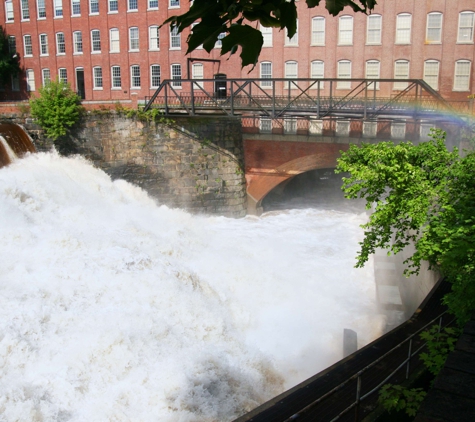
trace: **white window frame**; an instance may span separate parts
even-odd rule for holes
[[[311,46],[325,46],[326,28],[326,21],[325,17],[321,16],[317,16],[312,18],[311,27]]]
[[[419,134],[420,140],[426,141],[430,139],[430,131],[435,128],[435,125],[433,123],[427,122],[422,122],[420,123],[420,127]]]
[[[336,122],[335,135],[338,136],[342,136],[346,137],[349,136],[350,132],[350,121],[348,120],[337,120]]]
[[[442,32],[443,18],[443,14],[439,12],[431,12],[427,14],[426,33],[426,43],[433,44],[440,44],[442,41]],[[440,20],[437,22],[437,18]]]
[[[159,1],[157,0],[148,0],[147,3],[147,10],[158,10],[159,8]],[[155,5],[156,3],[156,7]]]
[[[98,66],[94,66],[96,67],[93,67],[93,89],[96,90],[103,90],[103,76],[102,67]]]
[[[474,42],[474,35],[475,15],[475,11],[463,11],[459,13],[458,29],[457,34],[457,43],[468,43],[470,44]],[[471,20],[471,24],[467,25],[463,24],[464,16]],[[468,33],[468,37],[462,34]]]
[[[371,59],[373,60],[367,60],[365,64],[365,78],[368,79],[380,79],[380,74],[381,64],[379,60]],[[381,83],[377,82],[376,83],[372,83],[369,87],[370,90],[379,90],[380,88],[380,84]]]
[[[74,31],[73,34],[73,53],[74,55],[78,55],[83,54],[84,47],[83,43],[82,32],[80,31]]]
[[[181,64],[171,64],[170,67],[170,71],[171,79],[173,80],[178,79],[182,79],[182,71]],[[181,82],[176,82],[172,81],[171,86],[175,88],[179,89],[183,88]]]
[[[32,57],[33,55],[32,38],[30,34],[25,34],[23,37],[24,53],[24,57]]]
[[[404,122],[392,122],[391,125],[391,138],[396,139],[404,139],[406,136],[406,123]]]
[[[13,1],[11,0],[6,0],[5,3],[5,20],[7,23],[12,22],[14,22],[14,16]]]
[[[118,0],[108,0],[108,13],[110,14],[114,14],[118,13],[119,9]]]
[[[272,62],[270,61],[262,61],[260,65],[260,78],[262,79],[271,79],[272,77]],[[272,81],[270,80],[269,81],[265,80],[264,81],[260,81],[260,86],[263,88],[272,88]]]
[[[54,0],[54,18],[63,18],[63,13],[64,13],[62,0]]]
[[[37,0],[37,15],[38,20],[41,20],[46,19],[46,11],[45,0]]]
[[[109,49],[110,53],[119,53],[120,51],[120,32],[118,28],[110,28],[109,33]],[[117,49],[114,48],[117,46]]]
[[[151,88],[158,88],[161,82],[161,68],[159,64],[152,64],[150,67],[150,84]],[[158,79],[158,84],[153,83],[157,81],[157,77]]]
[[[310,135],[322,135],[323,133],[323,120],[320,119],[310,118],[309,123],[308,131]]]
[[[265,27],[261,25],[260,26],[260,30],[262,34],[263,38],[263,43],[262,47],[272,47],[273,45],[273,28],[271,27]]]
[[[371,45],[380,45],[382,38],[382,15],[376,14],[372,14],[367,16],[367,22],[366,44]]]
[[[132,65],[130,68],[130,79],[131,89],[140,89],[141,87],[141,77],[140,66],[138,65]]]
[[[67,76],[67,69],[65,68],[59,68],[58,71],[58,80],[61,82],[68,83]]]
[[[64,55],[66,54],[65,37],[64,33],[62,32],[58,32],[54,35],[56,35],[56,55]],[[62,42],[60,39],[62,36]]]
[[[129,30],[129,51],[131,52],[135,52],[139,51],[140,44],[138,43],[140,42],[139,35],[139,28],[137,27],[130,27]]]
[[[71,15],[72,17],[76,17],[81,16],[81,7],[80,0],[71,0]]]
[[[95,29],[91,30],[91,54],[96,54],[101,53],[101,43],[100,30],[98,29]],[[98,37],[95,38],[96,33]]]
[[[272,133],[272,119],[263,117],[260,117],[259,120],[259,129],[260,133]]]
[[[296,25],[296,31],[293,37],[291,38],[288,37],[288,32],[287,29],[285,33],[286,33],[284,46],[289,47],[298,47],[299,43],[299,23],[297,18]]]
[[[160,41],[159,26],[157,25],[151,25],[153,26],[149,26],[149,51],[159,51],[160,49]]]
[[[378,122],[376,121],[364,121],[363,124],[363,129],[362,131],[363,137],[368,138],[374,138],[377,136]]]
[[[180,6],[180,0],[169,0],[169,4],[168,8],[170,9],[175,8],[179,8]]]
[[[138,12],[138,0],[127,0],[127,11],[130,12]],[[135,5],[135,9],[134,7]]]
[[[395,44],[402,44],[404,45],[411,44],[412,26],[412,15],[409,13],[399,13],[396,18],[396,27]]]
[[[324,61],[320,60],[315,60],[310,63],[310,77],[313,79],[320,79],[324,78],[325,65]],[[320,90],[324,88],[324,83],[323,81],[319,81]],[[318,83],[313,85],[312,84],[312,89],[318,89]]]
[[[337,64],[337,78],[340,79],[350,79],[351,77],[352,66],[352,62],[349,60],[340,60]],[[351,81],[338,80],[336,87],[336,89],[344,89],[346,90],[351,89]],[[344,66],[348,66],[348,70],[344,68]]]
[[[42,86],[44,86],[51,81],[51,73],[49,68],[43,68],[41,69],[42,79]]]
[[[48,42],[48,38],[47,34],[43,34],[45,33],[39,35],[40,45],[40,56],[48,56],[49,54]]]
[[[437,60],[425,60],[424,63],[424,69],[423,80],[435,90],[439,90],[439,82],[440,62]],[[433,71],[434,68],[437,71]]]
[[[32,69],[27,69],[26,72],[26,81],[27,89],[26,87],[27,92],[34,92],[36,89],[35,81],[35,77],[34,70]]]
[[[202,63],[193,63],[192,66],[192,79],[204,79],[204,67]],[[196,81],[198,82],[193,82],[193,89],[199,89],[203,88],[203,81]]]
[[[464,60],[459,60],[455,62],[454,76],[454,80],[453,91],[457,91],[462,92],[470,91],[470,84],[471,66],[472,64],[470,60],[466,60],[462,59]],[[462,74],[461,69],[462,66],[467,68],[467,72]]]
[[[174,26],[176,27],[171,28],[169,33],[170,35],[170,50],[180,50],[181,48],[181,33],[178,32],[178,27]]]
[[[354,21],[353,16],[345,15],[339,18],[338,35],[338,45],[344,46],[345,45],[353,45],[353,37]]]
[[[99,0],[89,0],[89,14],[92,15],[98,15],[99,13]]]
[[[283,124],[284,128],[284,134],[296,134],[297,132],[297,119],[294,117],[286,117],[288,118],[284,118]]]
[[[294,60],[289,60],[284,63],[284,78],[289,79],[297,79],[298,77],[298,62]],[[297,87],[293,84],[289,82],[288,83],[284,82],[284,89],[297,89]],[[294,67],[295,71],[292,71]]]
[[[410,69],[410,64],[409,60],[402,59],[400,60],[396,60],[394,64],[394,79],[409,79]],[[393,86],[393,90],[403,90],[407,88],[408,84],[407,82],[394,82]]]
[[[113,65],[112,67],[111,65],[111,90],[118,90],[122,89],[121,67],[117,65]],[[119,82],[118,84],[116,83]]]
[[[29,21],[30,19],[30,13],[29,4],[29,0],[21,0],[20,4],[21,12],[21,20],[24,21]]]

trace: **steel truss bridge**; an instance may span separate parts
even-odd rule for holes
[[[334,78],[314,79],[292,79],[274,78],[270,79],[182,79],[164,80],[153,95],[145,100],[145,111],[155,107],[168,116],[186,115],[190,116],[207,115],[247,116],[251,115],[274,119],[289,117],[297,117],[322,119],[331,118],[375,120],[376,119],[416,119],[433,121],[464,114],[471,114],[471,102],[448,103],[441,95],[422,80],[416,79],[338,79]],[[383,97],[380,93],[393,93],[397,93],[390,97]],[[397,87],[400,91],[392,91]]]

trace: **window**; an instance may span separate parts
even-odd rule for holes
[[[24,55],[27,56],[31,56],[33,55],[32,44],[32,40],[31,35],[24,35],[23,39],[24,47]]]
[[[397,139],[402,139],[405,137],[406,131],[406,123],[404,122],[392,122],[391,125],[391,137]]]
[[[32,69],[27,69],[26,71],[27,92],[35,91],[35,83],[34,70]]]
[[[83,46],[82,33],[81,31],[77,31],[73,33],[73,45],[74,49],[73,49],[75,54],[82,54],[83,52]]]
[[[129,47],[130,51],[138,51],[139,49],[139,31],[138,27],[133,27],[129,28]]]
[[[380,62],[376,60],[370,60],[366,62],[366,65],[365,78],[370,79],[379,79],[380,77]],[[374,90],[374,89],[379,90],[379,82],[375,82],[377,83],[373,83],[367,88]]]
[[[141,87],[140,67],[139,65],[135,65],[131,66],[131,88],[132,88],[136,89]]]
[[[99,12],[99,0],[89,0],[90,12],[90,14],[98,14]]]
[[[470,79],[471,62],[467,60],[460,60],[455,63],[454,86],[453,91],[469,91],[470,86],[470,82],[469,77]]]
[[[42,82],[43,86],[47,85],[51,80],[50,69],[46,68],[42,69]]]
[[[118,0],[109,0],[108,5],[108,9],[110,14],[111,13],[118,12]],[[102,68],[101,71],[102,73]],[[102,81],[102,76],[101,79]]]
[[[289,62],[285,62],[284,75],[285,78],[290,79],[296,79],[298,76],[298,63],[295,61],[287,61]],[[294,83],[293,85],[290,81],[286,84],[284,84],[284,88],[287,89],[295,89],[296,87]]]
[[[63,17],[63,7],[62,0],[54,0],[54,16],[57,17]]]
[[[8,43],[9,53],[12,55],[16,54],[16,40],[15,36],[9,36],[8,39]]]
[[[56,34],[56,46],[57,54],[60,55],[64,54],[66,53],[65,44],[65,38],[64,33],[60,32],[59,32],[57,33]]]
[[[431,123],[421,123],[420,126],[420,139],[423,140],[429,140],[430,138],[430,130],[436,127]]]
[[[99,52],[101,51],[101,47],[100,32],[99,30],[92,30],[91,33],[91,51],[94,52]]]
[[[47,35],[45,34],[40,34],[40,55],[48,55],[48,44]]]
[[[158,9],[158,0],[148,0],[148,9]]]
[[[259,129],[261,133],[271,133],[272,131],[272,119],[268,118],[264,118],[262,116],[259,120]]]
[[[310,73],[310,77],[313,79],[320,79],[324,78],[324,62],[322,61],[312,61],[311,64]],[[312,86],[312,88],[317,89],[318,87],[323,88],[325,83],[320,81],[319,83],[320,84],[316,83]]]
[[[382,15],[369,15],[367,19],[367,37],[366,44],[381,44],[382,24]]]
[[[30,18],[29,4],[29,0],[21,0],[21,19],[24,20],[29,20]]]
[[[192,65],[192,79],[203,79],[204,77],[204,72],[203,65],[200,63],[196,63]],[[199,82],[194,82],[193,85],[194,89],[199,88],[203,88],[203,82],[201,81]]]
[[[151,78],[151,87],[154,88],[158,88],[160,84],[161,80],[161,74],[160,65],[151,65],[151,72],[150,70]]]
[[[149,50],[159,50],[159,27],[157,26],[150,26],[149,29]]]
[[[180,7],[180,1],[178,0],[169,0],[169,7],[172,8]]]
[[[173,80],[180,80],[181,78],[181,65],[179,64],[172,64],[171,67],[171,75]],[[181,88],[182,85],[181,82],[175,82],[176,81],[172,82],[172,84],[173,87]]]
[[[37,0],[37,7],[38,15],[38,19],[42,19],[46,18],[46,13],[45,0]]]
[[[424,73],[423,80],[435,90],[438,90],[439,68],[439,62],[435,60],[428,60],[424,62]]]
[[[409,77],[409,61],[403,60],[399,60],[395,62],[394,74],[394,78],[397,79],[408,79]],[[403,90],[407,88],[408,84],[405,82],[395,82],[393,88],[395,90]]]
[[[353,16],[343,16],[339,18],[339,28],[338,45],[353,45]]]
[[[68,83],[67,82],[67,69],[65,68],[62,68],[58,69],[58,78],[60,82]]]
[[[80,8],[80,0],[72,0],[71,6],[72,12],[72,16],[80,16],[81,13]]]
[[[295,118],[284,118],[284,133],[287,134],[293,134],[297,133],[297,119]]]
[[[442,39],[442,13],[438,13],[434,12],[435,13],[429,13],[427,16],[426,43],[440,43]]]
[[[412,15],[405,13],[397,15],[396,26],[396,44],[410,44],[411,38],[411,27]]]
[[[323,132],[323,120],[315,119],[310,118],[309,123],[309,134],[314,135],[321,135]]]
[[[311,45],[320,46],[326,45],[325,44],[325,18],[323,17],[315,17],[312,19],[311,34]]]
[[[120,48],[119,31],[117,28],[113,28],[111,29],[110,30],[110,52],[120,52]]]
[[[336,135],[339,136],[349,136],[350,130],[350,121],[346,120],[337,120],[336,125]]]
[[[120,66],[112,66],[111,70],[112,80],[112,89],[120,89],[121,87],[121,73]]]
[[[377,133],[377,122],[375,121],[364,121],[363,124],[363,137],[369,137],[371,138],[376,137]]]
[[[268,28],[269,27],[263,27],[261,24],[260,28],[263,38],[263,47],[272,47],[273,43],[273,31],[272,27]]]
[[[93,70],[93,89],[102,89],[103,87],[103,79],[102,68],[100,67],[94,67]]]
[[[6,18],[6,22],[12,22],[14,21],[14,17],[13,4],[12,0],[9,0],[5,1],[5,8]]]
[[[260,78],[263,79],[271,79],[272,77],[272,63],[270,62],[261,62],[260,69]],[[265,80],[260,82],[260,86],[264,88],[268,88],[272,87],[272,81],[267,81]]]
[[[459,21],[457,42],[462,43],[472,43],[474,39],[473,36],[474,30],[475,12],[466,11],[468,12],[461,12],[459,15]]]
[[[286,32],[285,42],[285,46],[298,46],[298,21],[297,19],[296,26],[296,31],[293,37],[291,38],[288,37],[288,32]]]
[[[178,28],[177,27],[173,27],[170,32],[170,48],[173,49],[180,49],[181,47],[181,36],[178,32]]]
[[[12,91],[20,91],[20,81],[18,75],[14,76],[13,75],[11,79],[12,87]]]
[[[347,79],[351,78],[351,61],[346,60],[342,60],[338,62],[337,69],[337,77],[340,79]],[[351,82],[349,81],[341,81],[341,80],[337,82],[337,89],[350,89],[351,87]]]
[[[128,0],[128,11],[137,11],[138,9],[138,0]]]

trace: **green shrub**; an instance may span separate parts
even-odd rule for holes
[[[39,89],[39,96],[30,100],[31,115],[37,119],[38,123],[45,131],[47,136],[55,141],[60,137],[66,135],[70,127],[78,121],[83,109],[80,103],[80,99],[76,93],[71,89],[69,84],[57,80],[51,81]]]

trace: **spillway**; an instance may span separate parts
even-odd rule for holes
[[[11,162],[17,158],[23,157],[27,152],[36,152],[35,148],[26,132],[18,125],[11,123],[0,123],[0,168],[11,163]]]

